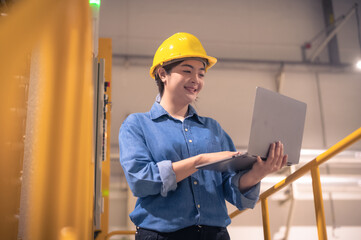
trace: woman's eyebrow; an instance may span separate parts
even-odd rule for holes
[[[180,66],[191,67],[189,68],[194,69],[194,67],[192,65],[188,64],[183,64]],[[204,70],[206,69],[202,67],[201,69],[200,67],[200,70]]]

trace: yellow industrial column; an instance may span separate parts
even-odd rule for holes
[[[93,145],[93,104],[91,19],[88,2],[83,0],[66,0],[60,1],[38,0],[25,0],[15,4],[14,9],[0,23],[0,93],[1,129],[0,138],[1,214],[1,239],[17,239],[19,212],[19,189],[22,166],[21,160],[23,144],[20,138],[31,139],[29,143],[31,166],[27,169],[29,173],[28,179],[29,193],[27,206],[25,210],[26,225],[22,237],[29,240],[56,239],[93,239],[93,202],[94,180]],[[20,61],[26,53],[36,53],[38,70],[35,77],[37,85],[36,107],[32,113],[33,127],[31,134],[24,136],[23,121],[18,122],[18,116],[23,116],[24,91],[19,88],[17,66],[24,61]]]
[[[8,58],[4,55],[0,54],[0,109],[0,189],[1,193],[0,202],[0,239],[17,239],[20,211],[19,213],[22,174],[24,149],[24,138],[26,126],[27,106],[29,80],[30,62],[29,54],[24,54],[22,58],[18,58],[16,70],[10,72],[4,69],[4,63]],[[2,49],[0,45],[0,52],[3,53]]]
[[[39,33],[39,29],[34,29],[33,33],[29,34],[30,22],[22,22],[22,19],[28,19],[29,15],[24,9],[34,10],[33,14],[39,13],[31,7],[31,2],[27,6],[24,2],[24,7],[20,8],[16,13],[12,7],[8,10],[7,14],[2,14],[0,18],[0,193],[0,239],[17,239],[20,213],[20,196],[22,184],[22,176],[26,122],[30,69],[30,54],[31,44],[34,43],[35,35]],[[38,23],[35,19],[33,23]],[[40,29],[42,24],[39,24]]]
[[[33,155],[36,167],[31,179],[32,184],[29,201],[31,205],[28,215],[31,219],[26,234],[29,240],[50,239],[91,239],[93,232],[93,223],[92,219],[94,178],[93,147],[93,96],[92,73],[92,51],[89,7],[88,2],[79,0],[65,0],[56,5],[57,9],[52,20],[39,44],[40,65],[39,84],[42,88],[39,95],[39,105],[35,128],[39,130],[34,140]]]

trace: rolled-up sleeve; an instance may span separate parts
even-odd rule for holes
[[[242,210],[248,208],[254,208],[254,207],[257,202],[259,198],[260,187],[260,183],[257,184],[252,187],[245,192],[241,192],[239,189],[239,181],[240,177],[247,171],[243,171],[238,173],[233,173],[227,172],[223,173],[224,185],[224,191],[225,199],[229,202],[235,206],[240,210]]]
[[[176,188],[175,172],[173,171],[171,161],[164,160],[157,163],[153,159],[149,150],[146,145],[140,124],[137,124],[137,120],[135,116],[131,115],[124,122],[121,127],[119,133],[119,144],[120,162],[130,188],[135,197],[144,197],[150,195],[162,194],[162,196],[166,196],[168,191],[173,190]]]
[[[241,193],[239,189],[239,181],[242,175],[248,171],[242,171],[231,177],[231,185],[232,191],[234,191],[236,195],[240,195],[235,198],[235,201],[234,205],[239,209],[250,208],[254,208],[254,207],[257,202],[259,198],[260,188],[260,182],[255,185],[249,189],[245,192]]]
[[[168,160],[166,160],[157,163],[159,169],[160,175],[162,181],[161,194],[164,197],[166,197],[168,192],[171,191],[175,190],[177,188],[176,177],[174,170],[173,172],[172,162]]]

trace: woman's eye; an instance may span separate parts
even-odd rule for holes
[[[183,72],[187,73],[191,73],[191,71],[187,70],[183,70]]]
[[[203,78],[205,75],[206,74],[199,74],[199,76]]]

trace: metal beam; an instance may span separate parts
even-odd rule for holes
[[[324,15],[325,27],[325,28],[329,30],[327,31],[327,35],[331,34],[332,32],[335,28],[335,20],[333,8],[332,0],[322,0],[322,6]],[[328,47],[329,61],[332,64],[339,64],[340,62],[339,52],[338,43],[336,35],[332,37],[328,43]]]
[[[244,65],[249,63],[249,67],[256,68],[262,65],[269,66],[273,68],[272,70],[278,71],[280,65],[283,65],[288,71],[290,67],[306,67],[308,72],[311,71],[352,71],[354,68],[352,64],[348,63],[331,64],[329,63],[320,63],[309,61],[303,61],[281,60],[255,59],[228,58],[223,58],[219,57],[215,68],[237,68],[238,70],[240,64]],[[122,60],[126,63],[132,65],[132,64],[140,66],[149,66],[150,68],[154,56],[146,55],[122,54],[113,54],[112,57],[115,60],[119,59]]]
[[[310,62],[314,62],[316,58],[321,52],[325,47],[337,33],[343,26],[352,15],[355,11],[357,8],[357,4],[355,4],[346,15],[343,19],[341,23],[329,33],[327,37],[323,42],[315,51],[310,58]],[[340,61],[330,64],[332,64],[336,65],[340,64]]]

